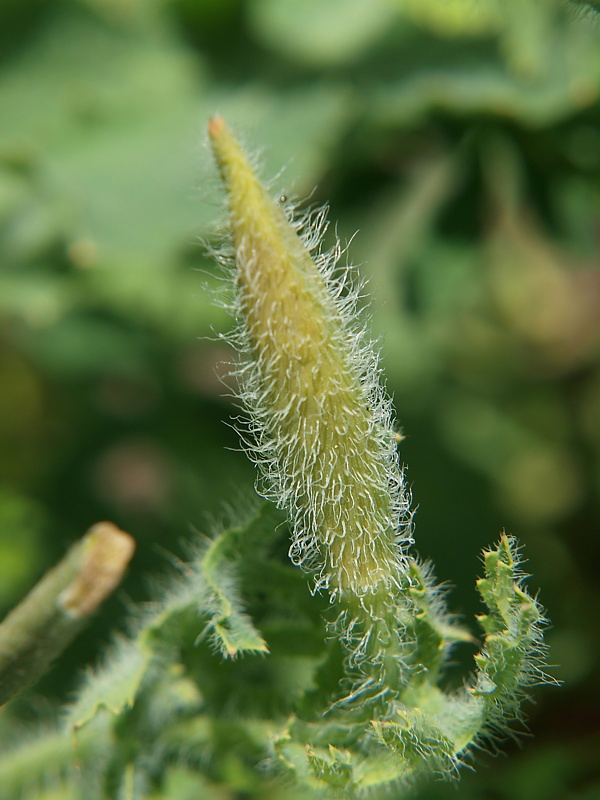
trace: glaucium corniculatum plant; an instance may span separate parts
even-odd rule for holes
[[[232,239],[219,258],[230,271],[234,286],[232,309],[238,324],[232,338],[241,356],[237,374],[248,425],[242,436],[260,472],[260,491],[288,513],[291,530],[290,559],[314,576],[314,591],[328,591],[334,613],[327,632],[343,647],[345,675],[337,692],[324,707],[300,707],[273,741],[273,760],[284,772],[301,783],[350,796],[381,786],[393,786],[423,774],[455,775],[474,745],[480,746],[521,718],[521,704],[531,686],[544,680],[543,610],[524,588],[517,543],[504,533],[495,547],[484,553],[485,576],[476,585],[488,611],[477,618],[485,638],[475,661],[475,670],[459,691],[446,692],[439,686],[450,651],[457,642],[474,640],[448,613],[430,572],[412,553],[412,524],[410,503],[398,457],[391,404],[380,383],[377,356],[364,331],[357,308],[357,290],[348,269],[339,265],[339,247],[329,254],[320,248],[326,223],[324,209],[302,215],[269,196],[224,120],[216,116],[209,124],[210,141],[227,194]]]
[[[274,800],[402,795],[402,786],[424,775],[456,776],[473,747],[484,745],[521,718],[520,704],[533,684],[544,681],[543,611],[525,589],[515,540],[505,535],[484,555],[485,577],[476,584],[488,611],[478,618],[485,637],[472,674],[458,691],[443,691],[444,670],[454,644],[475,640],[450,617],[429,569],[413,556],[410,504],[398,458],[391,405],[380,384],[377,360],[357,313],[357,286],[347,268],[338,266],[339,248],[329,255],[321,250],[325,211],[302,215],[268,196],[223,120],[215,117],[209,125],[210,140],[227,190],[232,238],[219,253],[228,268],[237,330],[231,337],[240,355],[237,371],[248,423],[242,435],[261,475],[261,492],[287,512],[291,530],[290,565],[278,553],[282,516],[269,502],[199,543],[187,563],[178,565],[172,578],[155,588],[156,600],[137,613],[127,636],[119,637],[99,667],[90,671],[59,726],[49,726],[0,750],[0,800],[116,800],[175,800],[182,797],[222,798],[242,787],[249,797]],[[7,624],[21,642],[20,613]],[[312,575],[313,595],[306,589],[306,571]]]

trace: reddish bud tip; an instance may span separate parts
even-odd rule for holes
[[[208,132],[210,137],[212,138],[216,137],[221,134],[225,126],[224,120],[221,116],[217,115],[209,120],[208,127]]]

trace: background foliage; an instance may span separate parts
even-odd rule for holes
[[[330,203],[343,242],[359,230],[349,252],[374,291],[373,328],[382,338],[383,364],[404,433],[402,452],[417,505],[416,532],[418,551],[436,561],[438,577],[456,585],[450,605],[467,615],[480,612],[472,583],[481,570],[477,554],[504,527],[520,538],[553,623],[551,659],[565,687],[540,693],[523,752],[508,742],[509,760],[483,758],[483,768],[462,778],[461,797],[589,800],[600,795],[599,575],[600,421],[600,26],[588,5],[534,0],[233,0],[8,0],[0,8],[0,602],[6,611],[95,519],[110,518],[135,536],[139,548],[126,586],[41,684],[1,713],[0,734],[9,741],[18,727],[56,716],[82,666],[93,661],[132,601],[149,599],[148,576],[184,554],[191,527],[210,530],[210,518],[252,491],[253,471],[224,420],[237,412],[216,377],[230,354],[212,335],[230,325],[225,313],[211,302],[204,287],[219,281],[201,246],[222,214],[219,188],[204,145],[206,119],[218,110],[261,153],[265,176],[287,167],[277,183],[287,193]],[[247,797],[253,782],[224,732],[220,798]],[[195,778],[184,770],[169,777],[171,796],[191,797]],[[454,797],[454,787],[436,784],[419,789],[422,797]]]

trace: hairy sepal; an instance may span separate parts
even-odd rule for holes
[[[391,405],[380,384],[376,355],[370,342],[365,341],[353,291],[347,292],[348,271],[338,268],[339,247],[331,255],[321,251],[325,211],[292,219],[261,185],[240,146],[219,117],[209,124],[210,139],[227,190],[235,263],[237,342],[246,359],[239,370],[241,398],[248,414],[249,449],[262,474],[262,492],[289,513],[292,531],[291,559],[316,574],[315,589],[328,588],[332,600],[369,598],[362,604],[366,610],[389,604],[389,596],[397,592],[410,539],[410,512],[393,431]]]

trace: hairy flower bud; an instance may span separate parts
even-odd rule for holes
[[[403,549],[410,541],[410,514],[397,454],[390,404],[380,385],[375,353],[357,326],[356,296],[348,286],[348,270],[335,270],[339,247],[332,255],[320,252],[324,212],[296,220],[263,189],[238,142],[219,116],[209,123],[210,140],[227,192],[235,259],[236,309],[246,361],[241,370],[243,400],[248,411],[254,457],[265,479],[266,491],[291,517],[293,541],[289,552],[293,561],[319,573],[317,587],[328,587],[333,598],[339,595],[362,598],[372,594],[383,597],[401,573]]]

